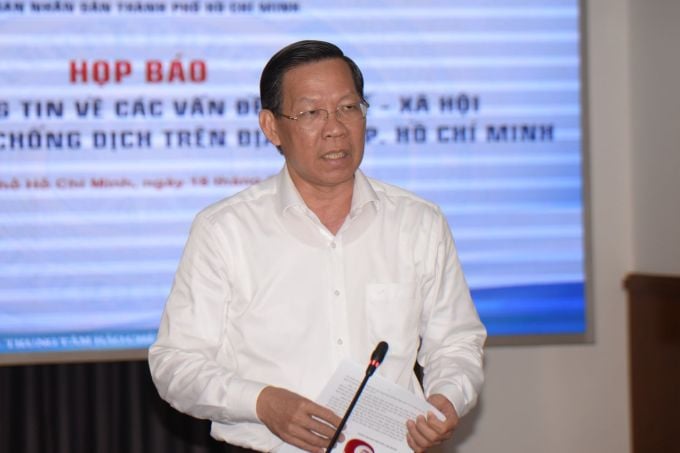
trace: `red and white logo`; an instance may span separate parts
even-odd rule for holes
[[[358,439],[352,439],[347,442],[344,449],[344,453],[375,453],[373,447],[365,441]]]

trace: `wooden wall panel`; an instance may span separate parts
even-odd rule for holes
[[[630,353],[632,408],[632,428],[634,453],[680,453],[680,276],[667,276],[632,274],[625,281],[625,286],[628,292],[628,302],[630,330]]]

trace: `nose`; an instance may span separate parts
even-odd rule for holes
[[[324,137],[335,137],[344,135],[347,131],[347,128],[345,124],[337,118],[337,111],[329,112],[328,118],[324,125],[323,130]]]

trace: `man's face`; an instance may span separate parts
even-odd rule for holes
[[[341,122],[336,119],[335,112],[338,106],[356,103],[362,100],[354,85],[350,69],[343,59],[328,59],[295,67],[284,74],[282,86],[283,95],[281,113],[291,116],[297,116],[300,112],[323,108],[329,112],[328,120],[312,128],[304,127],[301,122],[274,115],[267,111],[261,114],[261,124],[270,141],[281,148],[286,160],[290,175],[298,189],[327,189],[353,183],[353,176],[363,157],[366,121],[362,120],[353,122]]]

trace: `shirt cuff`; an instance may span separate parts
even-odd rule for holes
[[[266,387],[266,384],[234,377],[230,380],[227,392],[227,400],[229,403],[229,422],[249,422],[260,423],[256,409],[257,400],[261,391]]]

